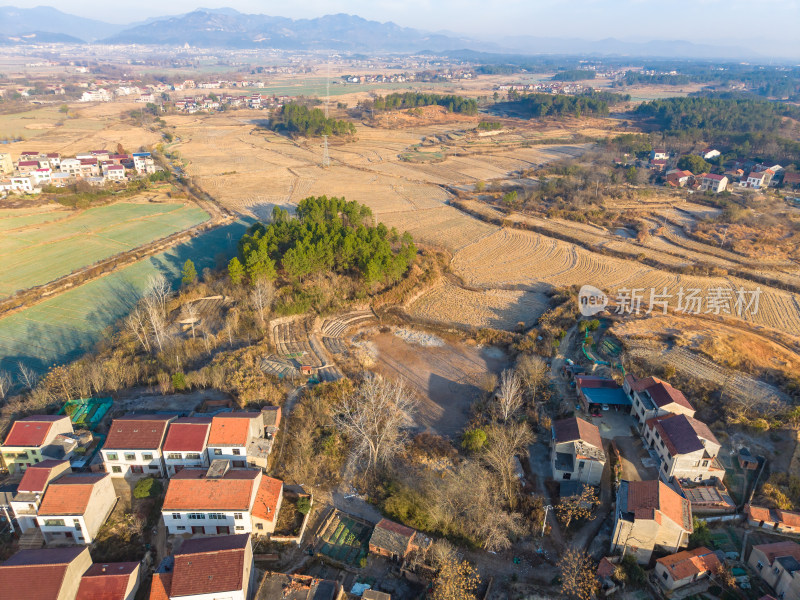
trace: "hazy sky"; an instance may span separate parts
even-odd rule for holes
[[[301,2],[265,0],[139,0],[133,2],[100,2],[92,0],[7,0],[8,4],[24,7],[48,4],[66,12],[118,23],[142,20],[149,17],[188,12],[198,7],[231,7],[243,12],[302,18],[309,18],[340,12],[354,14],[373,20],[386,21],[430,31],[447,31],[500,41],[502,34],[568,37],[596,40],[611,37],[633,41],[659,39],[674,40],[679,39],[729,45],[747,45],[766,54],[798,46],[797,28],[800,21],[800,0],[676,0],[667,2],[652,0],[305,0]],[[784,55],[795,52],[779,52]]]

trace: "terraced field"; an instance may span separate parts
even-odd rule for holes
[[[548,307],[548,298],[541,293],[519,290],[500,290],[494,289],[479,291],[464,289],[448,282],[426,293],[414,302],[408,309],[409,314],[420,320],[441,323],[451,323],[467,327],[479,328],[483,327],[512,330],[521,322],[527,327],[531,326]]]
[[[208,219],[210,215],[196,206],[183,204],[118,202],[114,204],[72,213],[59,219],[42,222],[39,218],[57,213],[35,213],[33,222],[5,231],[0,242],[0,262],[13,267],[4,270],[0,278],[0,297],[6,297],[21,289],[38,286],[98,261],[194,226]]]

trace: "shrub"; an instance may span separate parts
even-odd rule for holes
[[[306,497],[300,497],[297,502],[297,511],[304,515],[308,514],[311,508],[311,500]]]
[[[184,391],[187,387],[186,379],[185,376],[181,371],[172,375],[172,384],[173,388],[177,391]]]
[[[162,493],[163,487],[160,481],[152,477],[148,477],[138,481],[135,486],[133,494],[136,499],[143,499],[157,497]]]
[[[469,452],[477,452],[485,446],[487,439],[486,433],[481,429],[474,429],[464,432],[462,439],[462,447]]]

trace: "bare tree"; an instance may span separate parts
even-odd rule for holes
[[[372,375],[365,379],[353,393],[342,397],[334,408],[334,422],[338,428],[348,436],[353,444],[353,450],[356,456],[366,460],[368,472],[390,459],[401,449],[406,438],[404,427],[411,422],[411,415],[416,407],[416,401],[413,395],[400,380],[388,380],[379,375]]]
[[[146,291],[144,296],[159,307],[162,317],[166,317],[166,303],[172,293],[171,286],[163,274],[158,273],[149,277],[147,284]]]
[[[264,277],[258,277],[254,283],[250,296],[251,302],[259,317],[262,330],[266,325],[265,314],[269,312],[271,308],[274,296],[274,287],[273,283]]]
[[[29,367],[20,361],[18,361],[19,381],[27,390],[33,390],[39,379],[38,375]]]
[[[566,529],[574,519],[579,519],[583,518],[591,520],[595,518],[593,513],[595,506],[598,502],[598,498],[594,488],[588,485],[583,487],[582,493],[562,498],[555,510],[558,518]]]
[[[190,323],[192,334],[192,338],[195,339],[195,324],[198,319],[198,311],[195,302],[189,302],[184,304],[182,308],[186,320]]]
[[[163,351],[167,338],[166,323],[160,299],[158,296],[154,296],[146,295],[143,300],[143,306],[145,311],[148,334],[151,335],[159,351]]]
[[[476,592],[480,584],[480,578],[476,569],[466,561],[459,562],[453,559],[448,559],[441,566],[434,582],[431,596],[432,600],[473,600],[477,597]]]
[[[595,573],[595,566],[586,552],[576,548],[570,548],[561,554],[557,564],[561,574],[561,590],[564,596],[577,600],[591,600],[594,596],[598,584]]]
[[[151,353],[151,348],[149,330],[147,323],[147,312],[140,306],[136,306],[131,312],[125,320],[125,327],[139,342],[147,353]]]
[[[13,386],[13,380],[11,376],[8,372],[0,370],[0,401],[4,401],[9,393]]]
[[[482,458],[498,476],[500,489],[508,504],[512,509],[516,506],[518,481],[514,461],[515,455],[527,455],[527,447],[534,442],[534,436],[526,423],[516,423],[512,422],[504,425],[494,425],[487,429],[488,444]]]
[[[535,402],[537,390],[545,382],[547,375],[547,366],[544,360],[540,356],[526,355],[517,360],[516,370],[521,380],[531,396],[531,400]]]
[[[496,401],[495,408],[499,417],[503,422],[507,422],[511,418],[519,411],[523,403],[520,379],[513,370],[504,370],[501,376],[499,389],[496,395]]]

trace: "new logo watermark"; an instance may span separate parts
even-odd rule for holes
[[[583,285],[579,292],[578,299],[580,312],[584,316],[593,316],[608,308],[617,314],[630,314],[635,315],[656,313],[667,314],[670,308],[677,313],[698,315],[703,314],[744,316],[757,314],[762,290],[758,287],[754,290],[750,290],[719,287],[710,287],[706,289],[681,287],[673,294],[665,286],[662,290],[639,288],[620,288],[612,300],[601,290],[591,285]]]
[[[583,285],[580,290],[578,297],[580,313],[584,316],[593,316],[606,309],[609,302],[609,298],[602,290],[590,285]]]

